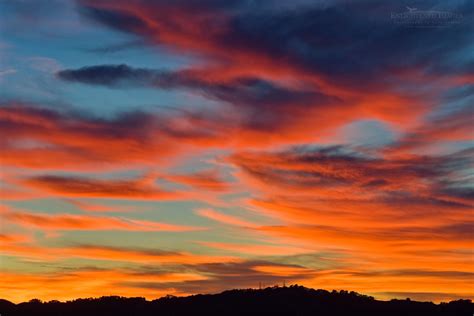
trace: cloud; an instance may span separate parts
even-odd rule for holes
[[[70,197],[114,198],[131,199],[175,199],[180,197],[180,193],[171,192],[162,190],[153,184],[153,180],[146,177],[132,180],[123,180],[117,179],[111,180],[95,179],[73,176],[44,175],[40,176],[31,177],[23,181],[24,185],[61,196]]]
[[[196,213],[201,216],[227,225],[243,227],[247,227],[251,228],[256,226],[256,224],[238,217],[221,213],[211,209],[200,209],[196,211]]]
[[[199,292],[214,293],[225,289],[223,284],[232,284],[233,287],[240,288],[257,287],[259,281],[266,286],[277,284],[282,284],[284,280],[289,283],[303,277],[308,272],[303,268],[293,265],[276,264],[264,261],[251,261],[236,263],[213,263],[194,265],[160,267],[160,268],[150,265],[140,267],[108,269],[93,267],[75,267],[60,269],[53,272],[35,273],[3,271],[1,276],[4,281],[0,287],[6,294],[5,298],[16,302],[27,301],[33,298],[39,298],[43,300],[62,300],[75,299],[82,296],[85,291],[91,295],[97,297],[108,295],[144,297],[148,299],[155,299],[169,294],[180,295],[187,295],[197,292],[198,287],[201,286]],[[41,288],[42,292],[38,295],[25,290],[25,284],[29,288]]]
[[[91,203],[78,200],[70,199],[65,199],[66,201],[78,209],[83,211],[90,212],[128,212],[132,211],[132,207],[129,207],[121,205],[107,205],[95,203]],[[133,207],[134,210],[137,207]]]
[[[25,260],[26,259],[51,263],[60,262],[65,259],[78,258],[99,261],[109,261],[126,263],[131,264],[159,264],[161,267],[178,268],[174,265],[189,265],[210,263],[217,262],[229,262],[240,261],[237,257],[218,255],[213,255],[199,254],[181,251],[172,251],[153,248],[126,247],[92,244],[81,244],[75,243],[64,246],[46,247],[39,244],[28,235],[10,234],[3,234],[0,238],[0,242],[2,246],[2,253]]]
[[[80,114],[65,110],[55,110],[38,105],[17,103],[7,103],[0,107],[0,130],[6,137],[0,142],[3,163],[10,166],[25,168],[77,171],[75,170],[113,169],[132,168],[154,165],[158,162],[165,163],[166,158],[179,156],[183,149],[188,152],[211,148],[228,148],[260,146],[266,147],[313,136],[302,129],[300,120],[287,115],[282,119],[278,113],[291,112],[291,106],[284,107],[272,114],[255,116],[252,111],[233,110],[203,111],[198,110],[167,112],[137,112],[123,113],[108,119],[94,117],[85,113]],[[276,134],[272,132],[278,125],[283,133]],[[274,141],[269,143],[269,137]]]
[[[25,168],[48,169],[57,169],[60,165],[62,170],[122,168],[124,163],[133,168],[133,166],[154,165],[161,159],[175,155],[181,147],[179,143],[190,146],[208,146],[213,143],[216,137],[211,124],[204,119],[190,114],[182,113],[177,117],[167,113],[145,113],[141,112],[125,113],[110,119],[96,118],[83,113],[79,114],[72,111],[56,110],[36,105],[17,103],[7,103],[0,107],[0,130],[5,137],[0,143],[2,150],[2,162],[7,165]]]
[[[458,56],[455,52],[466,51],[470,40],[468,19],[474,12],[472,5],[461,3],[449,5],[449,10],[462,13],[464,18],[458,26],[449,28],[433,28],[428,32],[421,28],[409,28],[392,23],[389,13],[406,10],[398,5],[387,3],[381,4],[368,0],[361,2],[336,2],[323,6],[319,3],[301,7],[295,6],[293,10],[270,10],[263,5],[255,5],[249,2],[224,5],[211,1],[196,5],[188,3],[170,3],[166,1],[99,3],[91,1],[82,1],[82,12],[91,19],[118,30],[133,34],[157,45],[167,45],[179,50],[199,53],[230,64],[236,67],[255,68],[268,73],[273,65],[281,72],[290,71],[318,76],[325,82],[334,84],[373,85],[388,84],[392,78],[397,78],[397,72],[406,69],[419,69],[421,73],[443,75],[456,75],[460,68],[460,63],[468,63],[468,59],[458,59],[456,64],[451,57]],[[430,1],[424,5],[439,9],[448,7],[444,2]],[[249,60],[255,61],[251,66]]]
[[[62,70],[57,73],[58,78],[67,81],[84,83],[97,85],[114,86],[120,86],[135,85],[139,87],[145,84],[151,85],[153,82],[158,83],[162,77],[166,77],[166,73],[144,69],[135,69],[123,64],[121,65],[105,65],[85,67],[75,70]]]
[[[186,70],[173,72],[169,71],[139,68],[133,68],[124,64],[119,65],[102,65],[85,67],[74,70],[68,69],[57,72],[58,78],[66,81],[123,88],[130,87],[140,87],[147,86],[166,89],[187,88],[209,97],[243,107],[247,106],[252,107],[265,104],[276,106],[288,104],[296,105],[301,104],[323,104],[330,105],[338,101],[336,97],[328,96],[316,91],[304,90],[281,86],[269,81],[252,77],[241,77],[226,81],[213,81],[206,78],[197,70]]]
[[[437,117],[427,120],[411,131],[410,131],[394,144],[387,149],[388,152],[400,152],[412,150],[419,151],[438,142],[447,142],[451,141],[455,142],[470,141],[472,140],[472,116],[474,112],[474,107],[467,105],[443,115],[438,114]],[[470,102],[467,98],[461,97],[456,99],[457,102],[465,101]]]
[[[254,227],[257,232],[290,244],[314,251],[340,250],[347,258],[337,260],[339,264],[363,265],[369,271],[392,268],[399,269],[425,269],[434,268],[432,261],[437,260],[436,267],[440,269],[466,269],[468,260],[467,254],[459,254],[456,259],[434,251],[447,251],[454,248],[468,249],[472,241],[470,213],[473,205],[469,191],[471,180],[465,173],[472,161],[471,149],[439,156],[387,154],[383,148],[378,150],[343,146],[316,147],[304,146],[274,151],[249,151],[232,154],[227,160],[237,168],[235,176],[255,194],[248,198],[246,206],[254,211],[277,219],[279,224]]]
[[[115,271],[115,270],[84,268],[71,271],[58,271],[43,273],[20,272],[2,271],[1,276],[4,281],[0,287],[3,292],[7,293],[4,297],[9,300],[16,302],[28,301],[34,298],[39,298],[43,300],[69,300],[76,299],[83,296],[85,291],[91,296],[98,297],[110,295],[144,297],[154,299],[176,291],[171,288],[167,288],[160,291],[147,291],[121,286],[117,283],[135,280],[153,280],[157,282],[164,279],[180,281],[184,278],[191,279],[196,279],[195,275],[187,275],[163,274],[160,276],[141,276],[132,274],[126,271]],[[41,293],[34,293],[30,291],[26,291],[27,288],[42,288]]]
[[[237,77],[226,80],[210,80],[206,72],[193,69],[173,72],[139,68],[134,68],[123,65],[104,65],[85,67],[75,70],[64,70],[57,73],[58,77],[67,81],[76,82],[120,88],[143,87],[151,87],[163,89],[186,89],[210,99],[219,101],[235,107],[234,111],[240,112],[242,128],[260,131],[267,131],[276,127],[285,128],[286,125],[293,125],[291,117],[298,117],[298,114],[314,110],[340,106],[341,101],[338,97],[325,94],[317,89],[306,87],[291,87],[252,76]]]
[[[470,39],[467,20],[474,13],[474,8],[462,2],[450,5],[434,0],[427,2],[426,6],[462,13],[464,19],[454,27],[425,29],[399,26],[390,19],[390,13],[406,9],[396,4],[367,1],[355,3],[347,2],[294,4],[292,11],[279,6],[259,5],[248,2],[225,5],[210,1],[197,5],[190,3],[170,3],[166,1],[108,2],[80,1],[81,12],[91,20],[130,34],[152,45],[169,48],[176,52],[194,53],[204,60],[199,65],[185,70],[171,71],[132,67],[127,65],[100,65],[64,70],[58,73],[59,77],[68,80],[123,88],[143,86],[165,89],[186,89],[221,102],[219,112],[228,112],[227,105],[235,107],[231,120],[239,122],[235,135],[246,144],[257,141],[261,144],[271,136],[271,143],[327,139],[338,128],[358,119],[381,120],[402,131],[410,129],[439,102],[444,93],[469,81],[470,64],[468,56]],[[279,130],[278,135],[270,132]]]
[[[311,252],[309,249],[292,246],[277,245],[255,244],[229,243],[217,242],[198,242],[207,247],[213,248],[230,252],[242,254],[246,254],[256,256],[286,256],[307,253]]]
[[[242,288],[257,287],[259,282],[266,286],[281,285],[285,282],[292,283],[308,278],[312,273],[308,270],[296,265],[277,264],[265,261],[245,261],[233,263],[212,263],[193,266],[192,269],[198,273],[207,275],[207,279],[199,280],[191,280],[178,283],[176,282],[165,283],[151,282],[129,282],[121,283],[122,286],[129,286],[144,289],[161,289],[167,286],[175,288],[180,292],[185,293],[214,293],[230,288]]]
[[[9,69],[0,70],[0,78],[13,74],[14,74],[18,71],[16,70],[11,68]]]
[[[229,256],[222,256],[218,255],[214,256],[202,254],[195,254],[187,252],[173,251],[166,251],[158,249],[136,248],[119,247],[99,245],[77,245],[72,247],[66,248],[70,252],[72,256],[102,260],[125,261],[150,264],[150,263],[163,264],[203,264],[205,263],[234,261],[239,259]]]
[[[469,35],[465,21],[451,28],[433,28],[428,32],[421,28],[409,28],[392,23],[389,13],[406,9],[389,3],[375,5],[373,1],[295,5],[293,10],[279,10],[271,6],[246,3],[219,4],[213,1],[202,3],[198,6],[190,3],[148,2],[105,2],[81,1],[81,12],[90,19],[121,31],[133,34],[152,45],[168,46],[178,51],[193,52],[208,57],[213,61],[187,70],[171,71],[132,67],[127,65],[99,65],[61,71],[57,75],[65,80],[119,87],[148,86],[169,89],[187,89],[238,108],[241,134],[256,139],[259,132],[269,132],[278,128],[287,139],[313,139],[324,136],[331,130],[358,119],[380,119],[396,125],[400,129],[407,129],[438,102],[441,95],[454,86],[462,85],[468,75],[461,73],[461,69],[470,69],[469,59],[463,57],[468,51]],[[449,11],[462,12],[463,17],[473,16],[474,8],[464,3],[449,5]],[[424,4],[439,9],[447,5],[434,0]]]
[[[386,202],[393,201],[402,202],[404,198],[409,202],[421,201],[425,198],[429,201],[443,203],[443,198],[460,202],[456,197],[445,194],[441,197],[435,193],[450,187],[454,188],[464,183],[462,173],[472,161],[468,153],[473,150],[463,151],[444,156],[431,156],[413,155],[406,157],[388,156],[383,158],[379,153],[366,154],[352,150],[348,147],[334,146],[324,148],[298,147],[280,152],[258,152],[238,153],[229,158],[229,161],[241,169],[243,174],[256,181],[262,186],[276,192],[282,192],[290,190],[294,194],[311,192],[314,197],[318,196],[325,199],[340,199],[342,191],[346,193],[345,199],[357,194],[362,194],[354,200],[366,199],[379,200]],[[406,183],[411,183],[410,187],[406,187]]]
[[[31,237],[30,236],[16,233],[1,233],[0,236],[0,242],[2,245],[14,243],[18,243],[29,242],[31,241]]]
[[[204,170],[199,172],[188,174],[179,174],[165,175],[161,177],[164,179],[189,186],[195,189],[201,190],[205,190],[219,192],[224,192],[230,190],[230,184],[224,180],[222,180],[220,174],[215,170]]]
[[[67,114],[44,108],[10,104],[0,109],[1,125],[2,134],[10,136],[2,144],[5,153],[4,158],[5,163],[24,167],[53,168],[59,164],[63,164],[65,168],[80,165],[84,166],[88,164],[95,163],[99,160],[106,164],[122,161],[126,159],[131,162],[146,160],[144,153],[154,151],[153,146],[149,141],[146,128],[152,128],[152,122],[139,114],[121,118],[110,122],[84,118],[77,118]],[[123,157],[123,150],[128,149],[127,158]]]
[[[40,229],[47,231],[89,230],[111,230],[134,231],[164,231],[177,232],[201,230],[203,228],[197,227],[171,224],[145,220],[139,220],[122,217],[112,217],[84,215],[62,214],[44,214],[15,211],[6,211],[1,214],[4,219],[8,221],[22,226]]]
[[[133,41],[128,41],[110,45],[102,46],[86,50],[87,52],[101,54],[110,54],[120,52],[127,50],[132,50],[130,49],[145,47],[146,45],[147,44],[140,40],[131,40]]]

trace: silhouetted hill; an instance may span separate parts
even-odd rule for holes
[[[258,290],[253,289],[225,291],[219,294],[178,297],[168,296],[152,301],[148,301],[143,298],[127,298],[114,296],[97,298],[81,299],[65,302],[52,301],[47,303],[35,300],[26,303],[14,304],[5,300],[0,300],[0,315],[5,316],[26,315],[31,316],[82,315],[80,316],[109,315],[119,316],[126,315],[153,315],[157,316],[200,315],[223,315],[227,316],[266,315],[338,315],[391,316],[425,315],[434,316],[440,315],[472,316],[474,311],[474,304],[469,300],[461,300],[438,304],[405,300],[378,301],[371,297],[352,292],[316,290],[298,286],[275,287]]]

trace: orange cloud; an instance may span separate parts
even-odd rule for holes
[[[200,216],[205,217],[214,221],[233,226],[246,227],[254,227],[257,225],[256,224],[237,217],[221,213],[218,212],[211,209],[200,209],[195,212]]]
[[[394,282],[400,281],[400,291],[406,291],[409,278],[427,280],[423,272],[432,269],[443,271],[459,271],[465,278],[470,271],[468,250],[472,245],[472,223],[470,216],[472,202],[465,184],[464,170],[472,162],[467,150],[444,156],[392,155],[380,154],[376,151],[356,152],[351,148],[336,146],[323,148],[299,147],[279,152],[247,152],[234,154],[229,160],[238,168],[236,176],[258,194],[248,199],[246,205],[249,209],[280,219],[281,225],[252,227],[257,231],[284,242],[315,252],[335,252],[341,256],[332,264],[334,270],[316,278],[314,282],[306,280],[311,285],[321,281],[327,286],[337,286],[341,289],[349,287],[347,279],[357,289],[380,291],[385,286],[371,287],[368,280],[390,279]],[[418,290],[424,291],[437,282],[444,283],[443,278],[437,275]],[[354,267],[363,270],[364,274],[350,273],[346,276],[338,275],[340,269],[348,270]],[[381,269],[404,271],[391,275],[372,275]],[[404,277],[408,270],[417,270],[416,275]],[[460,249],[459,253],[451,253],[452,249]],[[451,282],[450,291],[457,291]]]
[[[261,272],[273,275],[283,276],[300,275],[305,274],[309,275],[315,272],[310,269],[305,268],[301,267],[281,266],[272,266],[274,265],[268,266],[262,265],[260,266],[256,266],[252,268],[256,271]]]
[[[147,290],[135,288],[124,285],[126,281],[140,281],[169,282],[173,280],[177,282],[185,280],[195,280],[205,278],[204,276],[193,274],[181,274],[171,273],[158,276],[148,275],[140,275],[134,273],[101,269],[96,270],[82,270],[71,272],[58,272],[37,274],[12,272],[2,272],[1,277],[4,281],[0,286],[4,298],[17,303],[35,298],[46,300],[71,300],[79,297],[83,297],[85,292],[89,297],[96,297],[112,295],[125,296],[144,297],[150,299],[155,299],[168,294],[177,294],[176,290],[171,287],[165,288],[161,290],[154,289]],[[34,292],[27,289],[41,288],[41,293]]]
[[[191,174],[183,174],[167,175],[162,177],[168,180],[186,185],[196,189],[214,191],[220,192],[229,190],[229,183],[220,179],[218,172],[214,170],[207,170]]]
[[[35,244],[32,239],[27,236],[17,235],[0,235],[1,253],[19,258],[39,261],[54,262],[58,262],[62,260],[78,258],[102,261],[111,261],[128,263],[147,264],[151,263],[156,264],[167,265],[174,264],[187,265],[205,264],[217,262],[237,262],[241,260],[236,257],[226,256],[197,254],[186,252],[169,251],[157,249],[119,247],[99,245],[79,245],[63,247],[44,247]]]
[[[4,219],[10,222],[24,226],[29,227],[47,230],[56,230],[60,231],[69,230],[114,230],[137,231],[172,231],[176,232],[200,230],[204,228],[198,227],[170,224],[151,221],[130,219],[122,217],[112,217],[83,215],[61,214],[37,214],[15,211],[6,211],[1,214]]]
[[[238,253],[251,255],[258,256],[280,256],[300,254],[307,253],[311,252],[311,249],[292,246],[279,246],[273,245],[251,244],[244,244],[240,243],[238,244],[215,242],[198,242],[207,247]]]

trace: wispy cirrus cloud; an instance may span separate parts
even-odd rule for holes
[[[180,193],[163,190],[153,183],[154,178],[148,179],[147,177],[130,180],[116,179],[110,180],[98,179],[94,179],[77,176],[67,176],[45,175],[28,178],[22,181],[24,185],[41,190],[45,192],[67,197],[115,198],[138,199],[176,199],[180,197]]]
[[[219,212],[216,211],[212,209],[199,209],[195,212],[201,216],[227,225],[252,228],[251,227],[256,227],[256,224],[241,218],[231,215],[226,214]]]
[[[259,232],[318,251],[329,249],[338,249],[347,253],[358,264],[363,261],[368,269],[403,267],[407,268],[422,267],[429,269],[433,256],[438,258],[437,266],[443,268],[455,265],[464,270],[469,258],[461,254],[455,263],[445,256],[433,255],[435,250],[456,248],[468,249],[472,241],[470,213],[472,206],[472,197],[468,194],[470,179],[465,173],[472,161],[468,150],[442,156],[402,155],[386,155],[373,150],[358,150],[341,146],[317,148],[299,147],[277,152],[251,152],[234,154],[229,160],[240,170],[236,177],[244,180],[258,195],[248,199],[248,207],[281,220],[284,224],[254,228]],[[390,256],[396,263],[387,262]]]
[[[469,180],[464,177],[463,173],[472,162],[470,155],[470,149],[444,156],[427,156],[417,155],[384,157],[380,153],[374,152],[368,154],[351,150],[351,148],[339,146],[316,149],[301,147],[279,152],[253,152],[237,154],[231,157],[230,161],[240,168],[244,174],[259,182],[263,187],[278,193],[289,190],[297,196],[299,191],[303,194],[310,192],[315,196],[320,195],[325,199],[341,199],[340,193],[345,192],[350,195],[343,198],[360,193],[365,193],[367,197],[362,195],[354,200],[369,198],[387,202],[392,199],[401,203],[405,197],[408,202],[415,202],[416,199],[442,203],[456,200],[456,196],[442,195],[438,194],[449,187],[454,191],[458,188],[467,184]],[[408,188],[405,183],[412,183]]]
[[[2,211],[1,216],[6,220],[12,223],[27,227],[41,229],[48,231],[86,230],[112,230],[135,231],[192,231],[204,229],[200,227],[197,227],[156,222],[155,221],[141,220],[119,217],[83,215],[63,214],[46,214],[34,213],[12,210]]]
[[[193,188],[199,190],[205,190],[219,192],[224,192],[230,190],[230,183],[227,181],[222,179],[222,175],[220,175],[218,171],[214,170],[204,170],[198,172],[187,174],[176,174],[164,175],[160,176],[160,177],[170,181],[182,184]]]
[[[8,104],[1,108],[0,112],[2,133],[7,136],[1,144],[4,152],[3,159],[5,164],[21,167],[40,168],[55,168],[59,161],[66,169],[79,166],[86,167],[100,160],[104,165],[118,163],[125,160],[131,163],[134,161],[143,163],[152,157],[164,156],[167,152],[166,145],[157,140],[150,140],[153,120],[137,113],[111,121],[74,117],[73,115],[45,108],[19,104]],[[156,146],[160,146],[160,155],[158,155]],[[127,155],[122,151],[127,149]],[[138,129],[142,129],[141,133]]]

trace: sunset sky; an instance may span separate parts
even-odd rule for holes
[[[142,296],[152,300],[167,294],[178,295],[219,292],[225,289],[294,284],[317,288],[353,290],[382,299],[401,298],[440,301],[474,297],[473,216],[474,2],[470,0],[353,1],[341,0],[254,1],[250,0],[89,0],[0,0],[0,297],[16,302],[33,299],[60,300],[107,295]],[[408,12],[407,6],[422,12],[449,12],[449,21],[436,19],[429,25],[417,25],[398,17]]]

